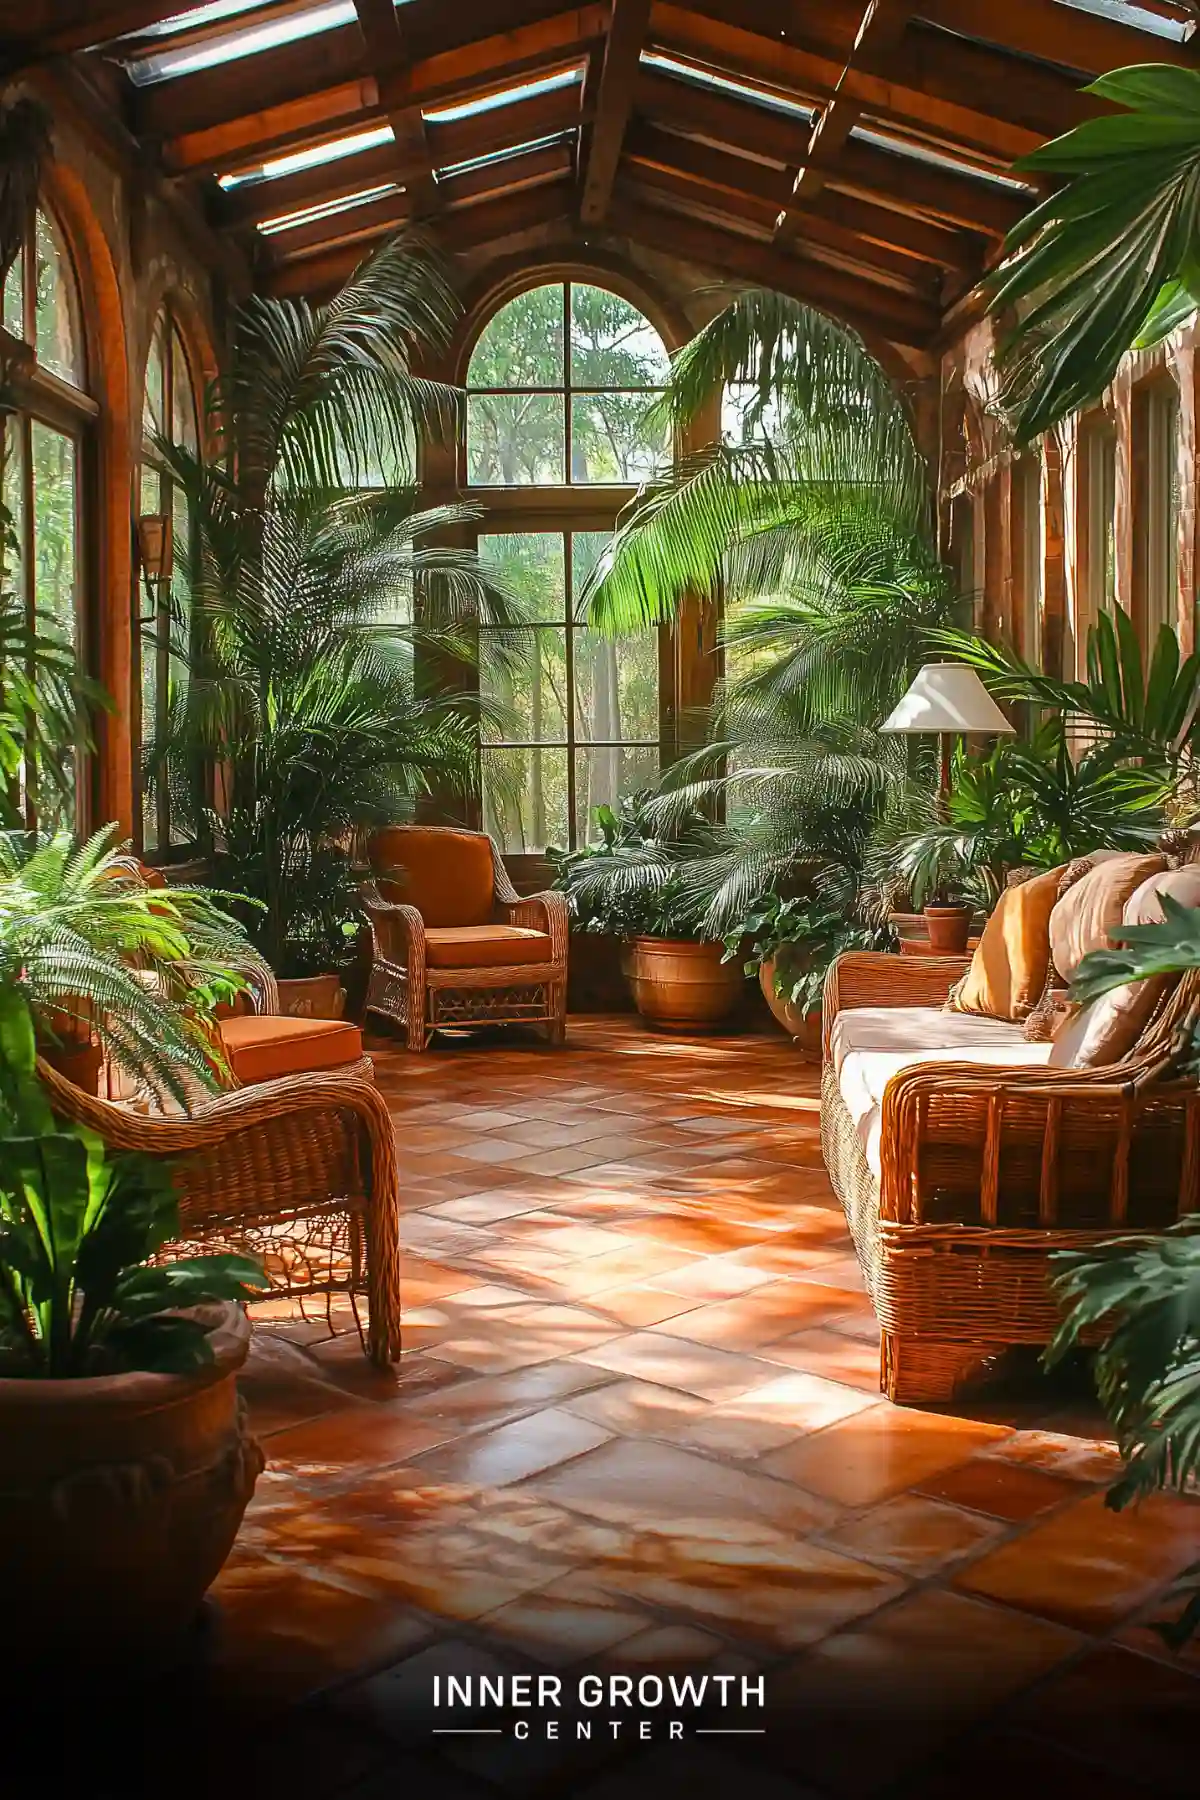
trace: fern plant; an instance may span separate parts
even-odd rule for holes
[[[29,1005],[50,1040],[65,1026],[97,1035],[106,1054],[158,1096],[186,1106],[193,1082],[212,1092],[223,1074],[220,1050],[210,1025],[214,1005],[237,994],[259,965],[243,929],[217,905],[219,897],[199,888],[152,888],[122,855],[112,826],[79,847],[66,832],[42,843],[20,834],[0,834],[0,981],[9,981]]]

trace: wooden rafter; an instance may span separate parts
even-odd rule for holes
[[[606,212],[632,106],[635,85],[651,9],[651,0],[613,0],[611,20],[605,45],[580,208],[582,222],[593,225],[601,222]]]
[[[1152,61],[1196,66],[1199,60],[1195,41],[1180,43],[1158,35],[1151,37],[1127,24],[1073,7],[1040,0],[921,0],[920,13],[925,20],[958,33],[1024,56],[1040,58],[1065,69],[1093,75],[1132,63]]]
[[[421,108],[419,104],[405,107],[394,106],[387,109],[387,118],[393,134],[395,148],[394,161],[409,193],[412,215],[419,218],[435,211],[438,204],[437,183]],[[358,21],[365,41],[371,69],[378,83],[404,68],[412,59],[394,0],[354,0]]]
[[[829,169],[847,143],[852,132],[863,116],[863,105],[846,90],[846,79],[856,56],[864,50],[885,54],[899,44],[912,10],[912,0],[868,0],[851,55],[834,92],[814,124],[803,161],[796,176],[790,197],[782,210],[776,232],[779,242],[792,242],[800,231],[799,208],[824,187]]]
[[[95,0],[28,0],[27,4],[11,8],[11,17],[6,17],[0,64],[6,73],[14,73],[34,63],[69,54],[112,39],[141,31],[177,13],[181,7],[166,0],[114,0],[96,5]]]

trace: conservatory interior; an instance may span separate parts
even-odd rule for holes
[[[0,17],[0,1558],[13,1632],[6,1698],[60,1746],[91,1795],[222,1792],[232,1776],[269,1794],[616,1800],[673,1785],[780,1800],[1194,1793],[1200,1634],[1200,507],[1200,31],[1188,0],[209,0],[13,0]]]

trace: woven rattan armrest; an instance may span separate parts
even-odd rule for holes
[[[569,928],[569,910],[566,895],[554,890],[549,890],[511,901],[498,898],[497,909],[507,924],[545,932],[551,939],[551,961],[558,963],[564,961],[567,955]]]
[[[848,952],[836,959],[827,972],[823,993],[823,1052],[828,1058],[833,1024],[840,1011],[861,1007],[935,1007],[944,1004],[951,989],[971,965],[967,957],[904,957],[875,952]]]
[[[388,901],[380,894],[376,885],[371,881],[362,888],[363,903],[370,922],[375,943],[376,954],[413,972],[413,979],[423,979],[426,959],[424,919],[418,909],[406,903]]]
[[[1010,1168],[1006,1190],[1012,1192],[1012,1160],[1019,1147],[1040,1154],[1039,1223],[1056,1226],[1063,1144],[1094,1144],[1095,1167],[1109,1183],[1109,1223],[1120,1228],[1129,1209],[1131,1153],[1136,1129],[1152,1120],[1165,1158],[1178,1159],[1178,1217],[1200,1207],[1200,1089],[1188,1081],[1144,1081],[1146,1062],[1135,1057],[1109,1067],[1090,1070],[983,1066],[972,1062],[920,1064],[901,1070],[885,1087],[881,1111],[880,1218],[902,1224],[923,1223],[929,1158],[939,1150],[978,1153],[980,1218],[985,1226],[998,1224],[1002,1168]]]

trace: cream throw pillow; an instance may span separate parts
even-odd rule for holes
[[[1096,950],[1112,947],[1110,932],[1124,921],[1126,906],[1140,885],[1167,870],[1167,859],[1162,854],[1127,854],[1104,857],[1063,895],[1051,912],[1049,927],[1050,946],[1054,966],[1062,980],[1069,981],[1085,955]]]

